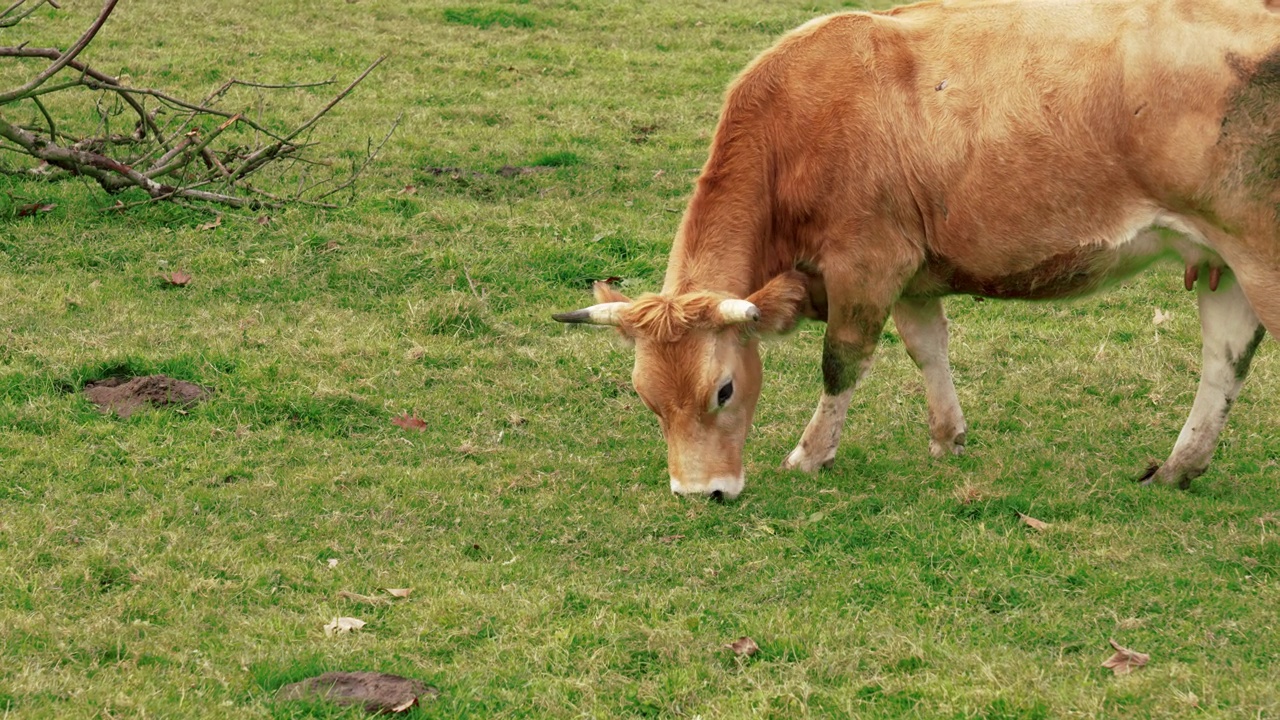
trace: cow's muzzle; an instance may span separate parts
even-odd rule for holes
[[[683,495],[703,495],[719,501],[733,500],[742,492],[745,482],[744,475],[740,474],[736,476],[722,476],[714,477],[707,481],[698,483],[692,482],[685,482],[673,476],[670,479],[670,488],[673,493]]]

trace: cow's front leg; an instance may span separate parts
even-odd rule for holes
[[[834,460],[848,409],[856,383],[869,369],[880,333],[888,314],[887,307],[883,309],[862,305],[846,311],[837,311],[834,307],[829,313],[827,330],[824,343],[822,365],[824,389],[816,410],[796,447],[783,461],[783,468],[813,472],[822,467],[830,467]]]
[[[930,454],[937,458],[963,454],[966,436],[966,426],[954,385],[947,353],[948,339],[948,327],[941,299],[914,299],[902,298],[893,306],[893,318],[909,355],[924,375],[930,434]]]
[[[1224,273],[1217,291],[1210,290],[1208,282],[1200,282],[1198,295],[1202,333],[1202,374],[1191,412],[1168,459],[1160,466],[1149,471],[1143,478],[1144,484],[1153,482],[1185,488],[1208,467],[1230,409],[1247,375],[1254,352],[1266,333],[1234,277]]]

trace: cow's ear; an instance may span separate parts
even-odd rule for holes
[[[603,281],[598,281],[593,283],[593,293],[597,303],[620,302],[630,302],[629,298],[615,290],[611,284]]]
[[[610,283],[603,281],[595,281],[592,287],[594,297],[598,303],[630,303],[631,299],[617,291]],[[616,333],[629,345],[633,344],[635,339],[625,323],[620,323],[615,326]]]
[[[799,271],[791,270],[774,277],[763,287],[746,299],[759,309],[760,318],[754,327],[762,334],[780,334],[788,332],[794,328],[808,300],[808,286],[807,277]]]

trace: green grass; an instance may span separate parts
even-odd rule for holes
[[[1136,487],[1131,479],[1170,449],[1193,398],[1200,357],[1193,297],[1180,290],[1181,267],[1163,267],[1106,296],[1063,305],[949,300],[956,381],[970,426],[968,456],[947,463],[928,460],[922,381],[891,331],[855,403],[835,469],[812,477],[777,471],[819,396],[820,325],[766,348],[766,386],[747,453],[748,488],[740,502],[722,505],[670,497],[657,425],[628,386],[631,355],[610,333],[558,326],[548,315],[588,304],[587,280],[617,275],[631,294],[659,288],[669,245],[730,78],[779,33],[838,3],[626,3],[586,0],[446,6],[426,3],[125,2],[87,55],[97,67],[199,97],[231,76],[277,82],[351,75],[382,51],[393,57],[315,133],[336,162],[347,164],[402,111],[406,117],[349,209],[325,213],[292,207],[261,226],[254,215],[229,213],[214,231],[204,211],[149,205],[122,217],[98,212],[115,201],[76,181],[48,184],[0,180],[0,706],[9,717],[356,717],[360,713],[272,700],[278,686],[328,670],[377,670],[419,677],[442,691],[417,717],[865,717],[869,718],[1274,717],[1280,714],[1280,559],[1276,427],[1280,383],[1274,342],[1264,343],[1211,470],[1186,493]],[[216,388],[213,399],[186,412],[144,410],[123,421],[101,415],[77,392],[87,380],[120,373],[163,373]],[[324,88],[286,93],[266,107],[264,121],[282,125],[324,103]],[[1148,668],[1118,679],[1102,668],[1108,637],[1153,656]],[[32,35],[41,42],[73,38],[94,8],[70,3]],[[413,586],[411,598],[371,609],[337,595]],[[321,627],[337,614],[369,621],[356,635],[325,638]],[[762,651],[744,662],[724,647],[748,634]],[[177,268],[193,274],[189,287],[167,289],[157,278]],[[54,201],[52,212],[18,219],[16,205]],[[427,420],[420,433],[389,422],[405,411]],[[1042,534],[1020,525],[1016,510],[1051,523]],[[1157,329],[1150,320],[1155,307],[1173,315]],[[550,167],[505,177],[500,167]]]
[[[540,23],[532,17],[526,14],[518,13],[505,9],[487,9],[474,7],[444,9],[443,17],[446,22],[450,23],[474,26],[480,28],[486,28],[494,26],[522,28],[526,29],[536,27]]]

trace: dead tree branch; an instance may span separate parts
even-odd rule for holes
[[[0,28],[5,28],[14,26],[33,13],[46,3],[56,9],[60,9],[61,6],[54,0],[38,0],[29,8],[23,12],[17,13],[20,8],[26,4],[27,0],[16,0],[2,12],[0,12]]]
[[[0,105],[7,103],[24,96],[41,85],[60,71],[88,46],[111,14],[119,0],[107,0],[103,9],[88,30],[86,30],[71,48],[61,55],[43,71],[19,88],[4,92],[0,92]]]
[[[136,188],[150,196],[141,203],[117,203],[116,209],[159,200],[191,199],[237,207],[255,207],[295,202],[328,206],[318,201],[352,185],[373,159],[400,122],[398,118],[376,149],[371,144],[365,160],[339,186],[314,199],[304,199],[302,189],[292,195],[272,193],[248,184],[247,179],[284,158],[310,165],[328,165],[303,154],[316,144],[298,140],[348,96],[386,57],[379,57],[309,118],[286,132],[272,131],[260,120],[250,119],[248,109],[225,110],[213,104],[232,96],[234,87],[252,88],[260,103],[263,92],[310,89],[334,84],[334,80],[297,83],[270,83],[231,78],[198,103],[161,90],[133,87],[119,78],[93,68],[79,57],[110,17],[119,0],[107,0],[89,28],[65,52],[55,47],[0,46],[0,60],[49,60],[49,64],[20,86],[0,92],[0,147],[41,161],[24,172],[31,177],[47,177],[51,173],[92,178],[110,194]],[[94,93],[100,127],[92,133],[78,135],[69,131],[70,123],[59,121],[41,98],[78,89]],[[14,0],[0,12],[0,28],[15,25],[46,4],[59,10],[58,0]],[[12,120],[14,106],[29,101],[44,123]],[[133,117],[133,133],[123,135],[113,117],[121,111]],[[115,98],[121,105],[103,103],[104,98]],[[163,125],[157,116],[167,111]],[[280,175],[278,168],[270,173],[273,178]]]

